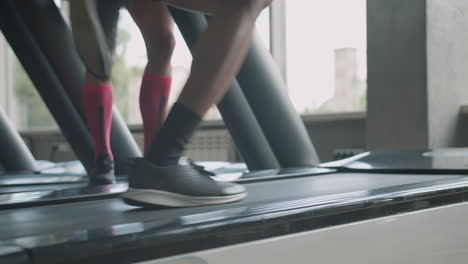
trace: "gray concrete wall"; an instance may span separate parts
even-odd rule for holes
[[[468,1],[464,0],[452,0],[448,1],[432,0],[427,0],[427,31],[428,91],[429,113],[429,147],[450,147],[466,145],[466,138],[468,138],[468,134],[462,133],[464,124],[464,120],[459,116],[460,107],[468,102]]]
[[[367,0],[367,14],[368,82],[367,145],[369,149],[375,150],[393,148],[403,149],[408,148],[425,148],[429,144],[427,98],[426,43],[426,0]]]
[[[367,145],[370,150],[387,149],[459,147],[468,145],[468,139],[466,132],[466,121],[460,114],[460,107],[468,102],[468,2],[464,0],[443,1],[439,0],[368,0],[368,98]]]

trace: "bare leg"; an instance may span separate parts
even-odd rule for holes
[[[173,107],[160,133],[152,145],[147,157],[156,164],[172,164],[176,163],[197,127],[201,119],[212,105],[218,103],[227,91],[229,84],[237,73],[244,58],[251,41],[251,36],[257,16],[269,2],[269,0],[206,0],[195,1],[187,0],[166,0],[167,3],[185,7],[183,3],[190,3],[189,7],[197,10],[207,10],[206,5],[210,8],[212,15],[207,31],[202,34],[195,48],[191,74],[176,103]],[[195,4],[202,6],[198,9]]]
[[[256,19],[259,14],[270,2],[270,0],[203,0],[199,1],[187,0],[165,0],[168,4],[211,13],[213,17],[209,24],[207,30],[200,38],[195,49],[191,74],[178,100],[178,102],[184,105],[201,116],[203,116],[212,105],[218,103],[227,91],[229,84],[237,73],[249,47]]]
[[[170,76],[171,74],[170,62],[175,43],[173,33],[173,20],[165,4],[151,1],[131,0],[128,4],[128,10],[139,28],[145,41],[147,51],[148,61],[145,72],[164,76]]]
[[[75,44],[80,55],[86,67],[88,73],[94,75],[96,79],[106,82],[110,79],[112,59],[112,52],[107,42],[106,43],[105,33],[100,21],[97,6],[95,0],[84,0],[80,1],[70,1],[70,16]],[[109,11],[118,13],[118,9],[113,9]]]
[[[95,77],[91,73],[87,72],[86,72],[85,76],[85,80],[84,83],[90,85],[111,85],[111,80],[109,79],[99,79]]]
[[[143,36],[146,45],[148,62],[146,66],[141,86],[139,99],[144,131],[144,153],[146,154],[154,139],[157,135],[165,119],[167,110],[167,103],[170,92],[171,84],[171,68],[170,61],[174,47],[173,22],[170,14],[165,4],[159,2],[136,0],[130,0],[128,3],[128,9],[134,20],[138,26]]]
[[[217,10],[218,5],[228,4],[228,2],[234,2],[231,0],[224,1],[222,0],[196,0],[198,1],[190,0],[161,0],[162,2],[166,2],[167,4],[175,6],[181,8],[190,10],[199,11],[209,15],[215,14]]]

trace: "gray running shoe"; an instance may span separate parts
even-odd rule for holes
[[[220,204],[234,202],[245,198],[247,195],[246,189],[241,185],[224,182],[216,182],[202,172],[199,167],[190,165],[158,166],[143,158],[136,158],[131,160],[129,175],[129,190],[121,196],[127,204],[138,206],[156,206],[179,207],[188,207]]]

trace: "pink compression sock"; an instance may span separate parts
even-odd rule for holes
[[[143,120],[144,132],[144,153],[146,154],[158,132],[165,120],[167,112],[167,104],[171,86],[172,77],[163,76],[147,73],[145,73],[143,77],[140,93],[140,109]]]
[[[110,146],[110,137],[112,114],[113,97],[112,86],[110,85],[84,85],[84,109],[89,129],[94,142],[95,154],[95,160],[102,152],[107,152],[113,160],[113,155]]]

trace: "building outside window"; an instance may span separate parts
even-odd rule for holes
[[[295,0],[293,1],[285,1],[286,18],[287,77],[289,95],[297,111],[302,114],[361,111],[366,111],[366,80],[367,76],[366,55],[366,0]]]

